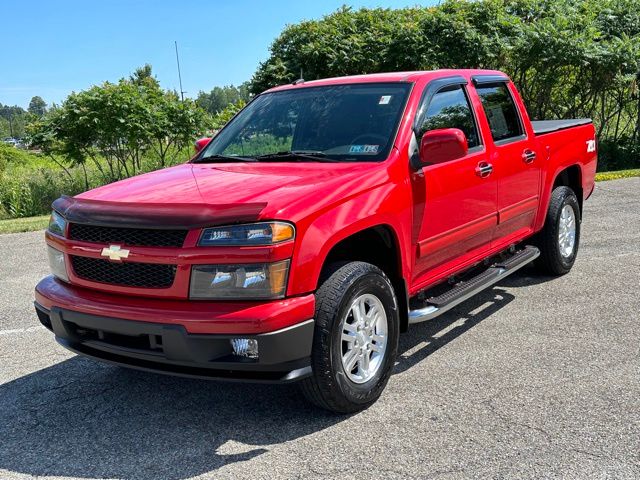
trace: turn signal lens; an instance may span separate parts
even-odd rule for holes
[[[292,225],[285,223],[271,223],[272,235],[272,243],[277,243],[292,239],[294,238],[295,233],[294,228]]]

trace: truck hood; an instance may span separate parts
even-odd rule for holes
[[[206,206],[212,221],[228,222],[234,211],[243,210],[242,221],[265,219],[286,219],[294,221],[335,202],[339,202],[385,181],[387,174],[382,164],[364,163],[279,163],[185,164],[141,175],[107,185],[78,195],[75,199],[81,202],[85,200],[94,205],[102,205],[105,211],[111,205],[118,210],[126,211],[125,204],[138,210],[146,208],[150,211],[170,205],[184,211]]]

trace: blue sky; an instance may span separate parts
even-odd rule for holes
[[[179,0],[172,2],[162,0],[56,1],[22,1],[6,2],[2,7],[2,43],[3,58],[0,69],[0,103],[25,107],[33,95],[40,95],[48,103],[61,101],[72,91],[78,91],[106,80],[114,81],[131,73],[137,67],[149,62],[163,87],[179,90],[175,63],[174,40],[178,41],[184,89],[188,96],[195,96],[199,90],[207,91],[217,85],[238,84],[250,78],[259,62],[267,58],[269,46],[285,25],[308,19],[316,19],[335,10],[344,4],[356,7],[398,7],[436,4],[436,0],[425,1],[383,0],[274,0],[261,2],[256,0],[212,1]]]

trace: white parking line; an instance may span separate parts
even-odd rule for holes
[[[44,327],[42,326],[33,326],[35,327],[30,327],[26,328],[16,329],[0,330],[0,336],[5,335],[17,334],[30,332],[37,331],[44,329]]]

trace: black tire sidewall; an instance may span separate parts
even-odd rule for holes
[[[552,237],[550,240],[553,240],[555,260],[566,270],[570,270],[575,262],[577,256],[580,240],[580,233],[581,221],[579,204],[575,195],[569,188],[564,187],[557,194],[561,197],[554,207],[554,211],[549,213],[553,216],[552,223],[553,221]],[[564,257],[560,252],[559,239],[559,235],[561,212],[566,205],[571,206],[574,212],[575,220],[575,242],[572,254],[568,257]]]

